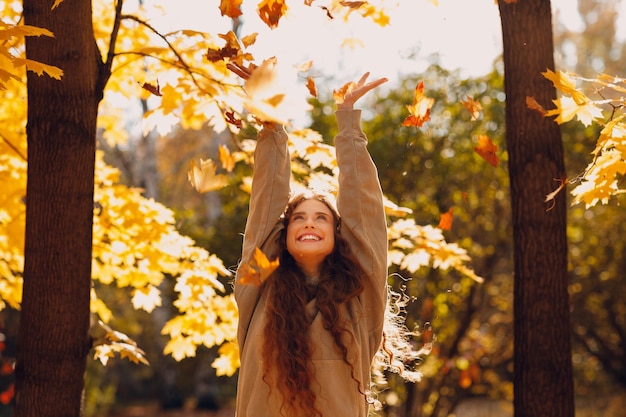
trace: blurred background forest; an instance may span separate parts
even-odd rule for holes
[[[420,366],[425,378],[413,390],[392,379],[391,389],[383,393],[387,404],[384,416],[402,416],[404,403],[420,404],[410,416],[511,416],[513,357],[512,332],[513,252],[504,133],[503,65],[496,59],[491,72],[481,77],[463,77],[460,70],[443,68],[435,57],[426,71],[409,75],[365,105],[364,126],[386,195],[399,205],[412,209],[416,224],[437,226],[440,214],[454,209],[453,227],[445,233],[447,239],[469,250],[475,272],[485,279],[480,283],[449,270],[422,268],[414,274],[392,269],[393,279],[415,298],[406,310],[411,323],[422,328],[429,325],[435,337],[434,349]],[[626,315],[624,275],[626,268],[626,210],[615,203],[586,209],[580,205],[571,207],[568,214],[569,259],[573,352],[578,416],[625,416],[626,402]],[[95,360],[89,361],[85,395],[85,417],[152,415],[158,410],[172,410],[172,415],[193,410],[210,415],[219,411],[228,416],[235,396],[236,377],[218,377],[211,365],[217,355],[215,350],[200,348],[196,356],[178,362],[162,353],[167,339],[159,331],[175,312],[167,301],[150,314],[133,309],[129,294],[102,286],[98,292],[113,312],[112,326],[130,336],[146,353],[150,367],[114,357],[106,366]],[[201,195],[190,186],[187,175],[190,160],[200,157],[217,159],[220,145],[230,147],[231,136],[215,134],[210,128],[186,129],[179,126],[164,136],[155,131],[136,135],[124,146],[110,147],[105,140],[99,141],[107,162],[121,170],[125,184],[143,189],[146,197],[153,198],[175,211],[179,230],[222,259],[226,268],[234,269],[240,254],[240,239],[246,216],[245,194],[235,185]],[[574,32],[561,25],[556,14],[554,28],[557,68],[591,76],[601,72],[622,76],[626,63],[626,45],[616,38],[616,0],[578,0],[584,27]],[[576,123],[562,125],[568,176],[575,176],[585,168],[599,132]],[[416,83],[425,79],[427,94],[436,100],[426,129],[399,129]],[[332,96],[312,100],[311,127],[329,141],[335,134]],[[473,152],[471,141],[463,140],[486,132],[501,148],[501,165],[493,169]],[[16,311],[9,309],[1,312],[8,357],[14,344]],[[459,103],[468,96],[481,101],[483,117],[475,122]],[[174,288],[161,287],[163,300],[173,296]],[[335,85],[330,75],[322,83]],[[148,102],[136,103],[146,111]],[[242,132],[243,139],[253,132]],[[138,131],[129,125],[128,132]]]

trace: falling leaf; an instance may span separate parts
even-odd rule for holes
[[[228,172],[232,172],[236,163],[236,159],[234,155],[229,152],[228,148],[224,145],[220,145],[218,152],[219,152],[219,158],[223,168]]]
[[[64,0],[55,0],[55,1],[51,9],[52,10],[53,10],[61,4]]]
[[[220,189],[227,185],[228,181],[226,175],[216,175],[216,166],[211,159],[203,160],[201,158],[199,167],[193,159],[190,164],[190,169],[188,172],[188,178],[191,184],[198,192],[203,193]]]
[[[258,35],[256,32],[241,38],[241,42],[246,48],[254,44]]]
[[[453,221],[453,208],[451,208],[445,213],[440,214],[440,220],[438,225],[438,229],[439,228],[443,230],[451,230]]]
[[[219,5],[220,11],[222,16],[226,16],[234,19],[240,16],[242,12],[240,8],[242,0],[221,0],[220,7]]]
[[[477,120],[479,116],[482,109],[480,102],[476,101],[471,97],[467,95],[467,100],[465,101],[461,101],[461,102],[466,109],[470,112],[471,116],[471,121],[473,121]]]
[[[333,20],[334,18],[329,9],[325,6],[318,6],[323,10],[324,10],[328,19]]]
[[[278,258],[273,261],[269,261],[265,254],[258,248],[256,248],[253,258],[248,263],[240,265],[239,281],[241,284],[259,286],[279,267],[279,260]]]
[[[352,91],[352,89],[357,85],[353,82],[349,82],[345,84],[340,88],[336,90],[333,90],[333,97],[337,104],[343,103],[345,95],[350,92]]]
[[[410,113],[410,115],[406,117],[402,124],[404,126],[412,126],[421,127],[424,123],[430,119],[430,109],[434,103],[434,99],[424,96],[424,84],[422,80],[416,85],[413,104],[406,106]]]
[[[143,89],[148,91],[152,94],[156,96],[162,96],[159,83],[157,79],[157,81],[156,86],[146,82],[144,82],[141,86]]]
[[[362,6],[368,3],[366,2],[368,1],[340,1],[340,4],[343,6],[353,9],[357,9]]]
[[[242,120],[236,117],[234,112],[232,111],[225,111],[224,114],[226,121],[239,129],[243,128],[242,127]]]
[[[277,27],[280,19],[287,11],[287,6],[285,0],[262,0],[258,5],[258,13],[263,22],[270,28],[273,29]]]
[[[308,77],[307,80],[306,86],[309,92],[313,97],[317,97],[317,89],[314,81],[312,77]]]
[[[546,111],[535,99],[535,98],[531,96],[527,96],[526,99],[526,105],[528,109],[534,110],[541,114],[543,116],[545,116],[547,112]]]
[[[303,72],[303,73],[308,71],[312,68],[313,64],[313,62],[314,61],[310,60],[308,61],[296,66],[297,71],[299,72]]]
[[[306,112],[309,105],[306,98],[306,90],[297,83],[298,79],[296,71],[292,66],[280,65],[275,57],[266,60],[258,67],[254,69],[244,85],[247,95],[243,104],[246,109],[259,120],[263,122],[272,122],[284,125],[288,124],[290,120],[295,118]]]
[[[234,59],[242,55],[241,46],[238,40],[236,34],[232,31],[230,31],[225,34],[218,34],[219,37],[226,41],[226,45],[221,48],[208,48],[205,57],[211,62],[216,62],[221,61],[227,59]]]
[[[474,148],[475,152],[479,154],[483,159],[493,166],[497,167],[499,163],[499,159],[496,154],[498,147],[491,140],[488,136],[484,135],[478,135],[478,145]]]

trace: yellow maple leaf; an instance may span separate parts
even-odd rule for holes
[[[14,63],[16,67],[22,66],[26,66],[27,69],[34,72],[40,76],[46,74],[52,78],[59,80],[63,77],[63,70],[55,66],[49,65],[32,60],[29,59],[15,58]]]
[[[278,258],[272,261],[270,261],[264,253],[258,248],[256,248],[253,258],[247,263],[240,265],[239,277],[239,281],[241,284],[259,286],[279,267],[279,260]]]
[[[222,166],[227,172],[231,172],[234,168],[236,162],[236,158],[229,150],[226,146],[222,144],[218,150],[219,154],[219,158]]]
[[[176,361],[180,361],[186,357],[194,357],[196,354],[196,345],[194,342],[192,337],[179,336],[173,338],[169,340],[164,349],[164,354],[171,354]]]
[[[216,369],[216,376],[233,376],[240,364],[239,357],[239,352],[237,344],[233,342],[226,342],[218,350],[218,358],[215,359],[211,365]]]
[[[131,301],[135,309],[142,309],[149,313],[153,311],[155,307],[162,305],[161,300],[160,291],[154,285],[149,285],[142,288],[136,288],[133,293],[133,296]]]
[[[562,71],[554,72],[547,68],[546,72],[542,72],[542,75],[547,79],[551,81],[556,89],[560,90],[564,95],[571,95],[572,99],[579,105],[584,104],[589,101],[585,94],[577,90],[576,87],[575,82],[570,76],[567,72]]]
[[[290,120],[298,117],[310,107],[306,98],[306,90],[297,84],[297,73],[295,68],[277,63],[277,58],[273,57],[266,60],[258,67],[254,69],[244,85],[247,95],[243,103],[244,107],[258,119],[264,122],[273,122],[284,125],[288,124]]]
[[[193,159],[190,164],[190,169],[188,172],[188,178],[191,184],[198,192],[203,193],[220,189],[228,184],[228,180],[226,176],[221,174],[216,174],[217,167],[211,159],[203,160],[201,158],[199,166]]]
[[[564,96],[552,101],[557,107],[546,112],[546,116],[556,116],[556,121],[558,124],[562,124],[571,120],[575,117],[586,126],[588,126],[594,121],[602,118],[602,111],[594,103],[590,101],[580,104],[570,96]]]

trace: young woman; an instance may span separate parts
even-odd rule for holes
[[[236,409],[236,417],[366,417],[373,399],[370,390],[372,361],[381,347],[387,302],[387,232],[382,193],[376,168],[366,148],[367,140],[360,126],[360,110],[354,109],[354,103],[366,93],[387,81],[384,77],[367,83],[367,72],[343,98],[336,112],[338,133],[335,139],[336,157],[340,173],[336,207],[330,199],[316,194],[298,196],[290,200],[290,159],[287,146],[287,135],[282,127],[267,122],[259,133],[254,160],[255,164],[250,205],[243,245],[242,264],[249,262],[259,247],[269,259],[279,258],[281,266],[259,287],[235,282],[235,294],[240,316],[238,335],[241,362]]]

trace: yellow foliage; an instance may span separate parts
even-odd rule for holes
[[[141,191],[119,184],[119,171],[103,163],[102,154],[98,152],[95,178],[92,274],[99,284],[124,288],[131,292],[133,307],[150,312],[162,303],[158,288],[166,277],[173,277],[177,296],[173,304],[179,311],[161,330],[169,339],[164,351],[178,360],[195,355],[197,348],[219,346],[219,356],[213,364],[219,375],[232,375],[239,366],[236,339],[238,313],[234,298],[219,279],[231,275],[220,259],[178,232],[173,212],[159,203],[143,197]],[[124,113],[119,107],[120,98],[151,100],[155,107],[144,121],[144,129],[160,128],[157,122],[171,117],[185,128],[198,128],[207,124],[219,132],[228,129],[238,133],[239,128],[226,121],[225,109],[241,114],[244,103],[265,115],[282,119],[287,113],[275,111],[289,101],[275,81],[273,67],[249,80],[248,92],[260,100],[250,100],[222,62],[207,62],[204,55],[209,48],[219,49],[225,39],[231,43],[237,40],[187,30],[158,35],[143,10],[125,10],[115,47],[110,51],[110,29],[114,27],[115,11],[106,1],[94,1],[94,34],[104,62],[114,57],[111,74],[100,109],[98,124],[108,145],[122,145],[129,137]],[[17,25],[21,3],[8,1],[1,4],[0,43],[0,208],[0,309],[7,305],[18,308],[21,300],[26,176],[26,104],[25,65],[31,70],[57,78],[62,75],[55,68],[23,59],[23,36],[51,35],[44,30]],[[468,266],[468,254],[457,245],[447,243],[437,228],[417,226],[411,218],[390,223],[390,262],[412,271],[422,266],[456,269],[466,275],[479,280]],[[310,130],[290,133],[290,148],[293,156],[294,188],[308,187],[335,193],[338,173],[333,147],[325,144],[319,134]],[[103,363],[116,354],[145,364],[143,353],[130,339],[106,326],[113,314],[94,288],[91,297],[91,311],[98,319],[93,331],[99,334],[94,354]],[[335,4],[349,13],[355,12],[381,25],[387,24],[388,19],[377,2],[343,2],[349,6]],[[238,162],[251,164],[255,140],[241,140],[238,151],[221,159],[227,172]],[[389,215],[408,216],[411,211],[388,202]],[[151,96],[141,87],[146,83],[160,86],[161,97]],[[282,10],[282,2],[265,2],[271,10]],[[242,38],[244,47],[252,45],[256,34]],[[249,192],[250,181],[249,177],[242,179],[241,189]],[[252,55],[241,53],[246,60],[253,61]],[[62,2],[55,0],[54,8]]]
[[[623,103],[626,98],[626,79],[602,74],[595,78],[586,78],[560,71],[556,73],[549,70],[543,74],[564,95],[554,102],[557,107],[547,112],[545,116],[556,116],[556,122],[560,124],[571,120],[575,117],[586,126],[595,123],[603,127],[593,152],[593,157],[584,172],[573,179],[561,179],[561,186],[555,191],[547,195],[546,201],[552,200],[565,184],[577,184],[571,192],[574,197],[573,204],[583,203],[588,208],[598,203],[607,204],[612,197],[624,193],[620,186],[626,171],[626,125],[624,121]],[[590,86],[590,91],[594,94],[585,95],[582,91],[584,86]],[[577,81],[582,87],[576,86]]]

